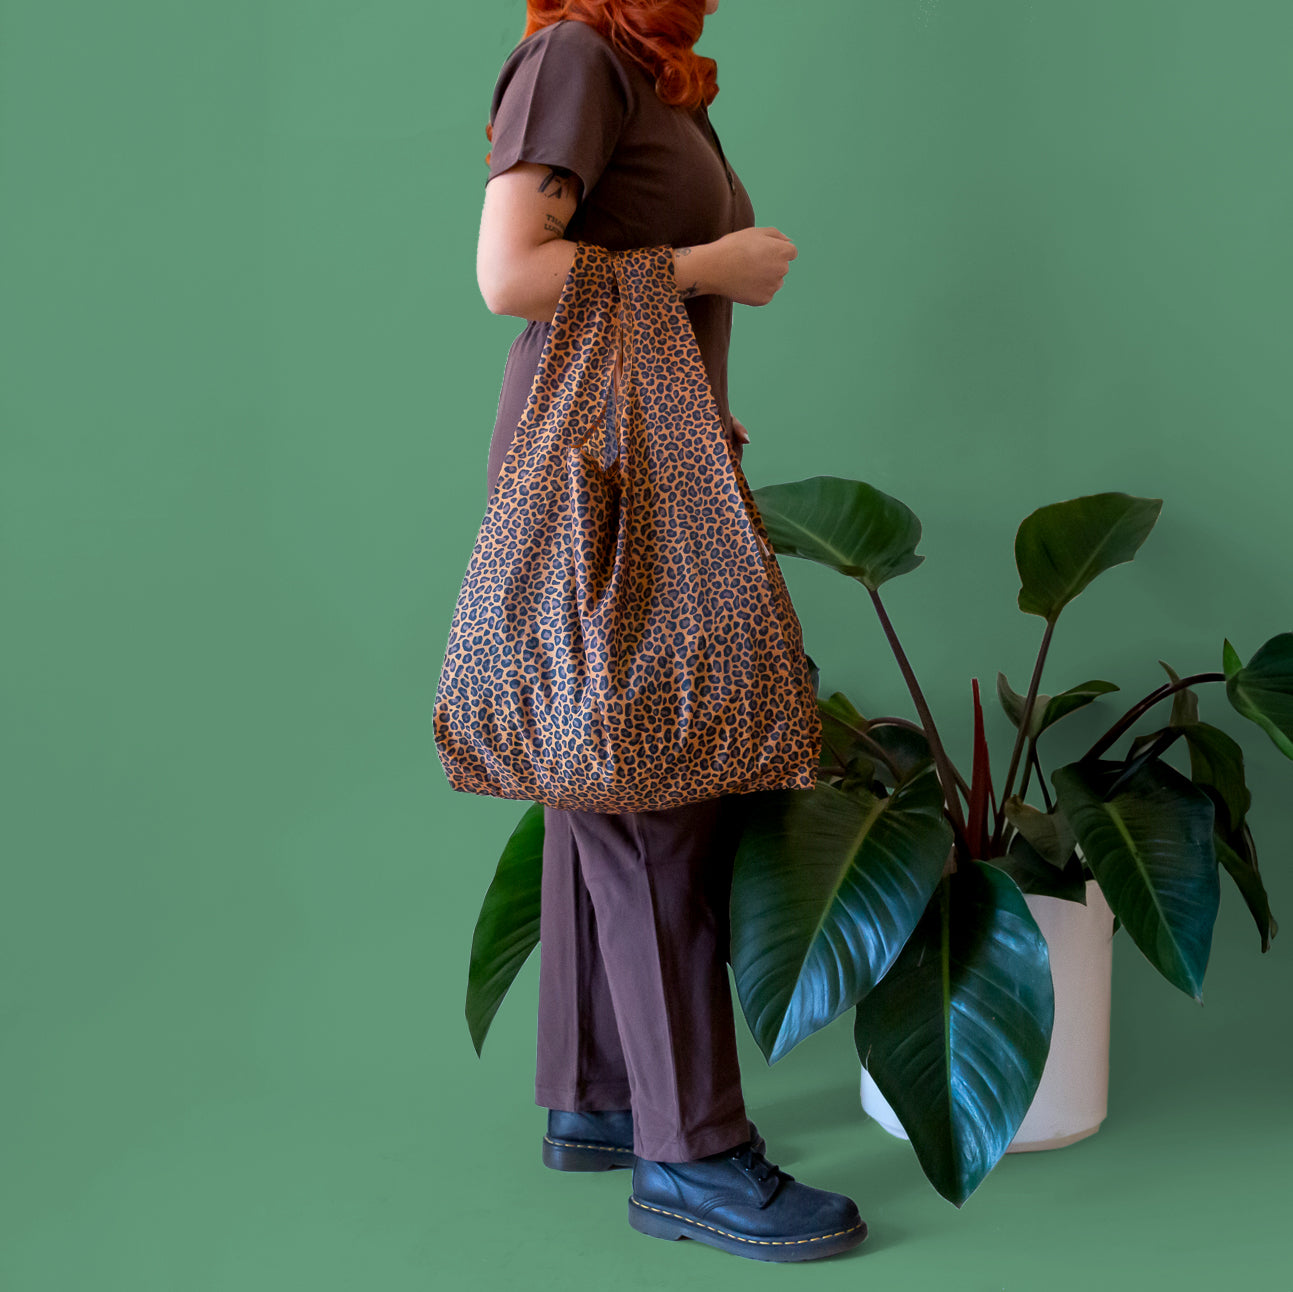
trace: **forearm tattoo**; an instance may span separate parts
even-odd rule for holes
[[[546,175],[539,184],[538,191],[547,196],[560,200],[569,194],[573,196],[573,186],[570,182],[572,178],[573,172],[559,167],[551,167]]]
[[[697,281],[692,283],[690,287],[680,287],[680,298],[686,300],[694,297],[699,294],[699,283]],[[688,256],[692,253],[693,248],[690,247],[674,248],[676,258],[684,258]]]

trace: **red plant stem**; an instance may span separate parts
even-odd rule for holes
[[[1177,691],[1201,682],[1225,681],[1225,674],[1221,672],[1208,672],[1189,676],[1174,683],[1165,684],[1137,703],[1104,734],[1088,751],[1084,758],[1096,758],[1107,749],[1146,712],[1161,700]]]
[[[939,736],[930,710],[905,653],[902,649],[892,624],[876,591],[868,589],[883,629],[896,658],[924,727],[925,735],[929,741],[942,788],[947,809],[966,856],[970,856],[965,820],[962,810],[957,785],[958,777]]]
[[[1055,626],[1055,620],[1047,620],[1046,626],[1034,668],[1019,725],[995,823],[991,843],[992,853],[996,854],[1000,847],[1005,822],[1004,805],[1011,795],[1015,775],[1028,731],[1044,665]]]

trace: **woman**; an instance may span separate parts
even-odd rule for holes
[[[560,1170],[594,1170],[633,1165],[632,1227],[662,1238],[690,1237],[759,1260],[802,1260],[839,1251],[862,1242],[867,1230],[850,1198],[806,1187],[766,1160],[742,1099],[726,961],[731,866],[740,829],[739,794],[664,810],[623,814],[545,809],[536,1100],[549,1111],[543,1161]],[[492,143],[478,251],[478,284],[489,310],[529,321],[509,351],[489,458],[487,488],[491,493],[515,434],[578,240],[615,250],[672,245],[676,276],[737,460],[749,435],[727,406],[727,354],[733,302],[766,305],[779,289],[797,249],[779,230],[755,227],[749,196],[727,162],[706,111],[717,90],[715,64],[692,50],[718,0],[530,0],[526,36],[503,65],[494,93],[489,134]]]

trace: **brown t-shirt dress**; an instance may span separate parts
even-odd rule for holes
[[[694,111],[663,103],[655,92],[653,76],[582,21],[565,19],[524,38],[505,62],[495,87],[490,116],[493,131],[490,178],[523,161],[570,169],[582,180],[582,197],[563,237],[618,251],[648,246],[694,247],[755,223],[750,197],[726,160],[704,106]],[[488,461],[487,494],[493,488],[525,407],[551,324],[530,321],[508,352]],[[709,293],[685,302],[724,425],[732,433],[727,387],[727,361],[732,319],[732,300]]]

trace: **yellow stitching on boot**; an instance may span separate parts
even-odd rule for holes
[[[572,1147],[600,1151],[632,1153],[632,1149],[626,1147],[561,1140],[555,1140],[545,1134],[545,1142],[560,1147]]]
[[[688,1224],[701,1227],[736,1241],[757,1245],[801,1245],[820,1241],[854,1232],[862,1226],[863,1222],[842,1231],[800,1240],[760,1240],[749,1238],[714,1227],[686,1216],[650,1206],[630,1197],[630,1203],[644,1209],[678,1219]]]

